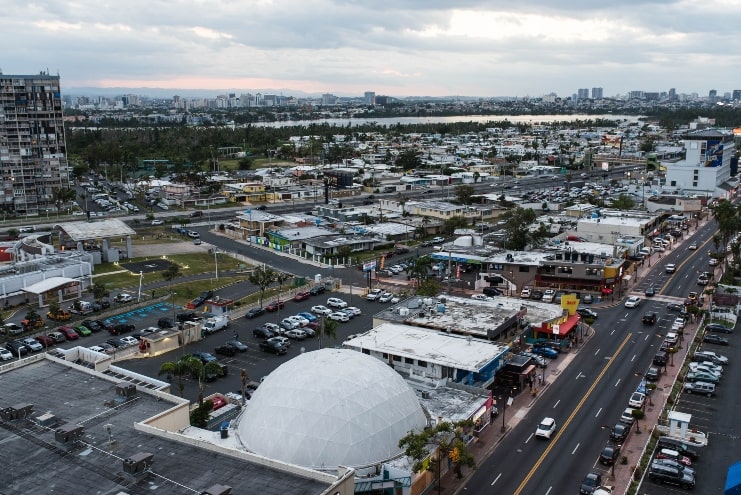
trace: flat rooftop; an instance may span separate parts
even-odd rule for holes
[[[392,323],[384,323],[343,343],[343,347],[351,348],[355,350],[367,350],[386,353],[394,355],[418,359],[443,366],[475,372],[480,370],[503,354],[510,351],[508,346],[495,344],[487,341],[456,335],[444,333],[433,330]]]
[[[3,461],[0,480],[2,494],[41,493],[177,494],[200,493],[216,484],[231,486],[233,494],[320,494],[329,487],[328,483],[250,462],[212,449],[201,448],[137,430],[134,425],[176,406],[179,399],[174,397],[172,402],[164,399],[170,394],[164,394],[158,398],[139,389],[133,398],[126,400],[116,395],[117,378],[108,379],[92,370],[36,355],[21,363],[16,361],[0,367],[0,410],[25,403],[33,405],[33,412],[24,419],[0,419],[0,457]],[[154,453],[154,458],[148,473],[141,480],[124,473],[123,460],[139,453]],[[71,448],[56,442],[54,429],[64,425],[78,425],[84,427],[84,435]],[[52,414],[60,422],[56,426],[40,417]],[[204,434],[218,437],[220,433],[200,430]],[[201,445],[205,442],[194,439],[193,444]]]
[[[408,325],[447,331],[449,327],[452,332],[486,338],[492,328],[496,328],[514,318],[524,309],[524,317],[530,322],[537,326],[545,322],[558,318],[562,315],[563,309],[557,305],[512,297],[498,296],[489,301],[482,301],[454,296],[444,296],[439,299],[416,297],[412,297],[392,306],[388,306],[374,316],[374,327],[384,322]]]

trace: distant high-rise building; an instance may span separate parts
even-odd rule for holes
[[[713,89],[709,91],[709,95],[708,96],[709,100],[714,101],[717,99],[717,90]]]
[[[676,94],[676,89],[671,87],[668,93],[668,98],[672,100],[676,99],[677,95]]]
[[[602,99],[603,97],[603,88],[599,87],[593,87],[591,91],[592,99]]]
[[[577,98],[580,100],[589,98],[589,89],[587,88],[579,88],[577,94]]]
[[[0,171],[1,175],[0,206],[3,210],[25,215],[35,215],[55,206],[54,189],[69,188],[69,177],[59,76],[51,76],[43,72],[36,75],[7,75],[0,73]]]
[[[741,100],[741,90],[733,90],[732,94],[732,98],[734,101],[738,101]]]
[[[375,105],[375,101],[376,97],[375,92],[368,91],[364,93],[364,103],[367,105]]]

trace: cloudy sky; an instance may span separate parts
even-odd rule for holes
[[[713,88],[720,94],[741,88],[741,57],[738,50],[741,28],[741,0],[626,0],[607,2],[588,0],[200,0],[0,0],[3,47],[0,68],[4,74],[32,74],[44,69],[61,75],[63,87],[175,88],[250,91],[269,89],[283,92],[330,93],[340,96],[360,96],[365,90],[393,96],[539,96],[553,92],[568,97],[579,88],[603,87],[605,97],[638,90],[706,94]]]

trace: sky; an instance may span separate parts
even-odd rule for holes
[[[582,88],[603,87],[605,96],[621,95],[633,90],[707,94],[713,88],[721,95],[741,88],[741,54],[738,49],[741,29],[741,0],[626,0],[607,2],[588,0],[159,0],[0,0],[3,47],[0,68],[4,74],[34,74],[44,70],[61,76],[62,87],[178,88],[185,97],[188,90],[206,89],[221,92],[279,91],[285,95],[333,93],[338,96],[361,96],[366,90],[388,96],[540,96],[553,93],[567,98]]]

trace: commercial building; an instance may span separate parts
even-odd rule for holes
[[[67,160],[60,85],[60,78],[42,72],[36,75],[7,75],[0,73],[0,185],[0,206],[4,211],[22,215],[36,215],[55,207],[54,189],[69,188],[69,170]]]

